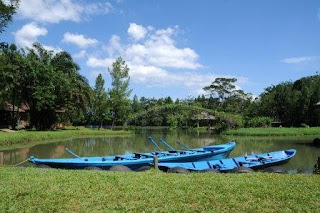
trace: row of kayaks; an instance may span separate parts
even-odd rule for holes
[[[94,157],[81,157],[74,153],[70,149],[65,149],[75,157],[71,158],[66,158],[44,159],[36,158],[32,155],[29,159],[30,162],[40,167],[46,167],[66,169],[93,169],[114,170],[114,168],[121,168],[122,171],[124,167],[128,170],[140,171],[151,166],[154,162],[155,157],[157,157],[158,167],[164,171],[172,171],[182,169],[189,171],[214,171],[226,172],[245,167],[245,168],[258,169],[264,168],[284,163],[290,159],[296,154],[296,150],[292,149],[260,154],[243,156],[232,158],[227,158],[231,151],[236,147],[236,143],[232,141],[224,144],[200,147],[202,148],[191,149],[180,142],[177,142],[184,148],[179,150],[174,149],[169,143],[160,138],[160,142],[167,146],[169,150],[163,151],[151,136],[149,139],[151,143],[157,147],[159,151],[155,151],[146,153],[134,153],[110,156]]]

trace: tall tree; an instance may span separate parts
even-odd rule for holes
[[[109,90],[112,121],[112,127],[116,124],[124,124],[125,121],[129,112],[130,104],[129,96],[132,90],[129,89],[129,83],[130,79],[129,74],[129,69],[124,60],[120,57],[112,64],[112,68],[108,70],[110,74],[112,79],[112,87],[110,91]]]
[[[93,107],[92,111],[93,115],[93,120],[99,123],[99,128],[101,128],[103,124],[104,121],[108,119],[109,109],[107,99],[107,94],[104,87],[105,82],[101,74],[100,73],[96,79],[95,86],[93,92],[93,98],[92,103],[93,101]]]
[[[23,83],[25,79],[25,74],[24,70],[25,66],[25,61],[23,57],[23,53],[17,49],[16,45],[12,44],[7,48],[2,48],[0,51],[0,89],[1,87],[0,94],[2,97],[3,102],[1,103],[7,102],[12,105],[11,120],[11,125],[12,129],[16,128],[17,121],[19,113],[16,113],[16,106],[19,107],[22,101],[22,93],[24,84]]]
[[[9,4],[3,3],[5,2],[4,0],[0,0],[0,32],[1,34],[4,30],[12,20],[12,17],[14,13],[15,13],[18,6],[19,0],[10,0],[10,2]]]
[[[233,84],[238,80],[235,78],[216,78],[210,85],[203,88],[205,91],[209,91],[211,97],[217,96],[222,103],[226,98],[230,96],[235,89],[235,85]]]
[[[80,96],[76,92],[78,84],[83,84],[81,76],[78,72],[79,68],[77,64],[73,62],[71,57],[68,53],[64,52],[56,54],[43,48],[41,44],[35,43],[32,48],[28,49],[28,53],[26,57],[27,65],[25,70],[27,82],[24,97],[29,104],[30,108],[30,116],[31,126],[34,126],[38,129],[48,129],[57,119],[57,111],[63,110],[74,109],[78,108],[77,102],[75,102],[77,96]]]

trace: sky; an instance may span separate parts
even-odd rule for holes
[[[266,87],[286,81],[294,81],[302,77],[314,75],[320,70],[320,0],[160,0],[33,0],[21,0],[20,6],[12,22],[4,33],[0,34],[0,42],[13,42],[22,48],[31,46],[33,42],[40,42],[46,48],[55,52],[68,51],[81,68],[80,73],[87,78],[92,87],[96,78],[100,72],[106,80],[105,88],[110,88],[111,81],[108,69],[116,59],[121,56],[130,68],[130,86],[133,90],[132,95],[160,98],[168,96],[181,99],[205,94],[202,88],[209,85],[218,77],[228,77],[237,78],[237,87],[257,97]]]

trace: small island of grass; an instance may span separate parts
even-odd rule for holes
[[[249,136],[301,136],[312,135],[316,135],[320,136],[320,127],[311,127],[309,128],[248,128],[230,129],[225,132],[224,135]]]

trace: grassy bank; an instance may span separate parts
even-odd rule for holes
[[[212,174],[208,173],[188,174],[168,174],[160,172],[150,171],[143,173],[132,173],[93,171],[72,171],[64,170],[25,168],[0,168],[0,209],[5,212],[79,212],[133,211],[140,212],[144,211],[181,212],[207,211],[212,212],[279,212],[317,212],[320,207],[319,175],[284,175],[256,173],[252,174]]]
[[[317,136],[316,135],[320,136],[320,127],[313,127],[309,128],[248,128],[232,129],[225,132],[224,135],[229,135],[248,136],[294,136],[313,135]]]
[[[12,133],[0,132],[0,149],[5,149],[9,147],[11,148],[24,146],[29,145],[33,145],[46,142],[50,140],[58,140],[72,138],[76,138],[92,136],[127,136],[133,133],[121,130],[121,131],[104,130],[106,129],[101,130],[84,128],[83,126],[79,128],[70,129],[66,130],[46,131],[27,131],[23,130]]]

